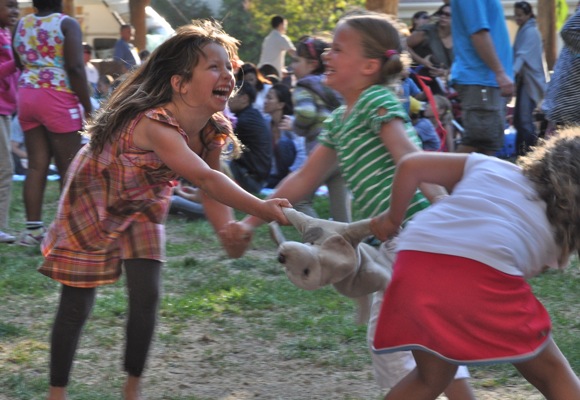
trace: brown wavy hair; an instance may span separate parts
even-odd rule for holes
[[[193,69],[197,66],[201,57],[205,57],[202,48],[211,43],[216,43],[224,47],[231,61],[236,59],[239,41],[223,31],[219,23],[207,20],[199,20],[178,29],[175,34],[154,50],[147,61],[134,71],[130,73],[114,91],[109,100],[98,113],[93,123],[88,127],[87,134],[90,138],[90,146],[95,153],[101,153],[106,143],[117,139],[119,135],[128,124],[142,112],[165,105],[171,101],[174,94],[171,84],[171,77],[178,74],[184,82],[189,82],[192,78]],[[217,135],[233,143],[234,155],[239,149],[239,142],[234,134],[229,120],[220,113],[215,113],[200,133],[202,142],[207,149],[211,140]]]
[[[569,256],[580,248],[580,127],[568,127],[561,129],[553,136],[547,140],[543,141],[524,157],[518,159],[518,164],[522,167],[524,175],[533,182],[540,198],[546,202],[547,206],[546,213],[549,220],[554,229],[556,242],[561,247],[560,266],[564,266]]]

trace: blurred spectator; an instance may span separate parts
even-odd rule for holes
[[[270,64],[265,64],[261,66],[258,69],[261,74],[268,79],[269,76],[275,76],[277,79],[278,83],[281,79],[281,72],[276,69],[275,67]],[[275,82],[270,82],[273,83],[277,83]]]
[[[409,32],[412,33],[418,28],[430,22],[430,18],[429,14],[425,11],[418,11],[413,15],[412,19],[412,23],[410,29],[409,27]]]
[[[300,168],[306,159],[306,152],[304,138],[297,135],[291,131],[293,120],[293,112],[292,95],[290,90],[285,84],[277,83],[272,86],[267,95],[264,109],[267,115],[266,122],[270,129],[273,143],[273,155],[271,171],[265,187],[269,188],[273,188],[285,177],[290,173]]]
[[[241,66],[236,75],[236,80],[240,86],[243,82],[247,82],[254,87],[256,92],[255,99],[252,106],[261,112],[260,113],[264,114],[264,104],[265,98],[271,86],[271,82],[264,77],[254,63],[246,62]]]
[[[451,70],[451,83],[458,93],[462,106],[462,119],[464,131],[456,151],[461,152],[477,152],[493,155],[503,147],[506,99],[514,94],[513,73],[513,55],[502,5],[499,0],[489,0],[487,1],[451,1],[452,18],[452,33],[455,58]]]
[[[544,64],[542,38],[537,26],[535,17],[531,4],[525,1],[515,2],[515,21],[519,27],[514,43],[514,72],[516,76],[516,98],[513,121],[514,126],[517,132],[516,141],[516,150],[518,155],[524,155],[530,148],[536,144],[538,135],[536,131],[534,112],[543,99],[546,86],[546,70]]]
[[[343,98],[335,91],[323,84],[323,75],[325,68],[322,56],[329,46],[328,42],[322,39],[304,35],[298,42],[295,56],[291,65],[296,79],[296,86],[293,92],[293,99],[295,120],[293,127],[295,133],[305,138],[307,154],[310,154],[318,144],[318,137],[322,130],[324,120],[338,107],[343,104]],[[351,196],[340,170],[337,166],[324,182],[328,189],[330,204],[330,217],[336,221],[347,222],[351,221]],[[312,205],[313,193],[294,207],[311,216],[318,216]]]
[[[578,6],[577,10],[573,16],[569,18],[561,30],[560,34],[564,42],[564,46],[556,62],[550,82],[548,84],[544,100],[542,104],[542,108],[549,123],[548,134],[554,128],[558,126],[571,125],[576,125],[580,124],[580,114],[579,110],[580,98],[580,59],[578,55],[580,54],[580,11]]]
[[[417,28],[407,39],[408,50],[418,67],[416,69],[418,74],[433,78],[429,85],[433,93],[438,94],[443,94],[446,90],[446,81],[454,58],[453,49],[453,41],[451,31],[451,6],[443,4],[433,15],[438,19],[433,23],[425,24]]]
[[[270,172],[272,161],[272,137],[261,113],[253,107],[256,96],[256,89],[247,81],[242,83],[236,94],[229,101],[229,108],[236,115],[237,120],[234,132],[244,147],[244,151],[240,157],[229,162],[229,174],[245,190],[254,194],[258,194],[265,185]]]
[[[272,29],[268,35],[265,38],[262,44],[261,53],[258,65],[259,67],[265,64],[271,64],[281,75],[285,68],[285,57],[287,52],[292,57],[295,53],[295,46],[286,34],[288,21],[282,16],[277,15],[271,18],[271,25]]]
[[[100,76],[97,86],[95,98],[101,103],[107,100],[112,92],[112,88],[114,81],[113,76],[107,74]]]
[[[18,116],[13,116],[11,123],[11,139],[10,137],[12,158],[14,165],[13,175],[26,176],[28,169],[28,154],[26,150],[24,138],[24,134],[18,120]],[[46,175],[58,179],[58,171],[51,164]]]
[[[24,143],[24,134],[21,128],[17,117],[13,117],[11,124],[11,149],[12,157],[14,164],[14,168],[13,173],[16,175],[26,175],[27,169],[28,159],[28,155]]]
[[[183,215],[189,220],[196,220],[205,218],[204,208],[202,204],[202,198],[198,188],[196,188],[185,182],[180,181],[178,185],[174,187],[173,193],[171,197],[171,203],[169,213],[176,215]]]
[[[139,56],[142,64],[144,62],[149,58],[150,54],[150,51],[146,49],[139,51]]]
[[[0,85],[1,89],[0,94],[0,243],[12,243],[17,238],[3,231],[8,228],[8,221],[12,190],[12,175],[13,167],[10,155],[10,122],[13,114],[17,108],[17,91],[18,71],[16,67],[12,49],[12,30],[18,19],[19,14],[18,3],[14,0],[0,1]]]
[[[122,75],[141,63],[141,60],[137,49],[131,42],[134,38],[134,29],[132,25],[126,24],[120,26],[120,37],[115,44],[113,58],[117,62]]]
[[[421,146],[423,150],[428,151],[438,151],[441,146],[441,142],[439,136],[438,136],[434,126],[430,120],[424,116],[422,109],[421,111],[411,114],[411,120],[416,131],[421,141]]]
[[[89,120],[92,110],[88,83],[84,66],[81,28],[77,20],[62,13],[62,0],[32,0],[37,13],[25,15],[19,22],[14,39],[14,46],[17,64],[22,68],[18,92],[18,118],[24,133],[26,147],[28,155],[28,170],[24,184],[23,196],[26,214],[26,229],[22,234],[18,244],[26,246],[38,246],[43,238],[45,231],[42,215],[44,194],[50,162],[53,156],[60,176],[61,189],[70,163],[82,145],[80,132],[83,127],[83,117]],[[54,50],[49,52],[44,51],[47,47]]]
[[[87,79],[91,87],[92,92],[93,96],[96,91],[97,87],[97,83],[99,79],[99,71],[90,61],[92,58],[92,53],[93,49],[91,45],[83,41],[83,57],[85,66],[85,70],[87,77]]]

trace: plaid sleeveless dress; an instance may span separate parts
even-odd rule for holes
[[[142,150],[133,144],[133,130],[141,118],[149,118],[175,127],[176,140],[188,140],[185,133],[168,111],[162,108],[148,110],[133,120],[117,139],[106,144],[101,154],[95,154],[88,145],[80,150],[70,166],[55,221],[51,225],[41,246],[45,260],[39,269],[40,273],[69,286],[89,288],[115,282],[121,274],[122,259],[144,258],[164,261],[165,255],[165,237],[164,224],[168,212],[173,183],[179,176],[169,169],[153,151]],[[212,146],[220,146],[219,137],[213,136]]]

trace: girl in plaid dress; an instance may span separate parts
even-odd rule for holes
[[[234,88],[234,79],[231,62],[237,51],[237,40],[226,34],[214,23],[201,22],[182,28],[155,51],[147,62],[135,71],[117,88],[89,128],[90,141],[73,160],[59,205],[58,213],[41,246],[45,259],[38,271],[62,284],[60,303],[53,327],[51,341],[49,400],[65,399],[69,376],[81,331],[93,305],[97,287],[117,281],[124,266],[129,296],[129,305],[124,362],[127,378],[123,391],[124,400],[140,400],[140,382],[155,327],[160,287],[160,274],[165,256],[164,224],[170,203],[172,182],[181,176],[202,190],[206,215],[217,232],[228,255],[239,256],[239,250],[231,244],[230,236],[239,229],[230,206],[271,221],[287,222],[280,207],[290,207],[289,201],[281,199],[261,200],[244,191],[218,170],[223,148],[236,148],[236,140],[227,119],[221,115]]]

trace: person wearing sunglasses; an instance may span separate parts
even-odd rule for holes
[[[436,19],[435,23],[429,23],[421,26],[412,33],[407,39],[407,44],[409,52],[417,65],[414,69],[420,75],[446,80],[452,63],[454,58],[453,49],[453,42],[451,34],[451,6],[444,4],[433,14]],[[438,82],[434,79],[430,85],[432,91],[436,94],[444,94],[445,88],[445,82]]]

